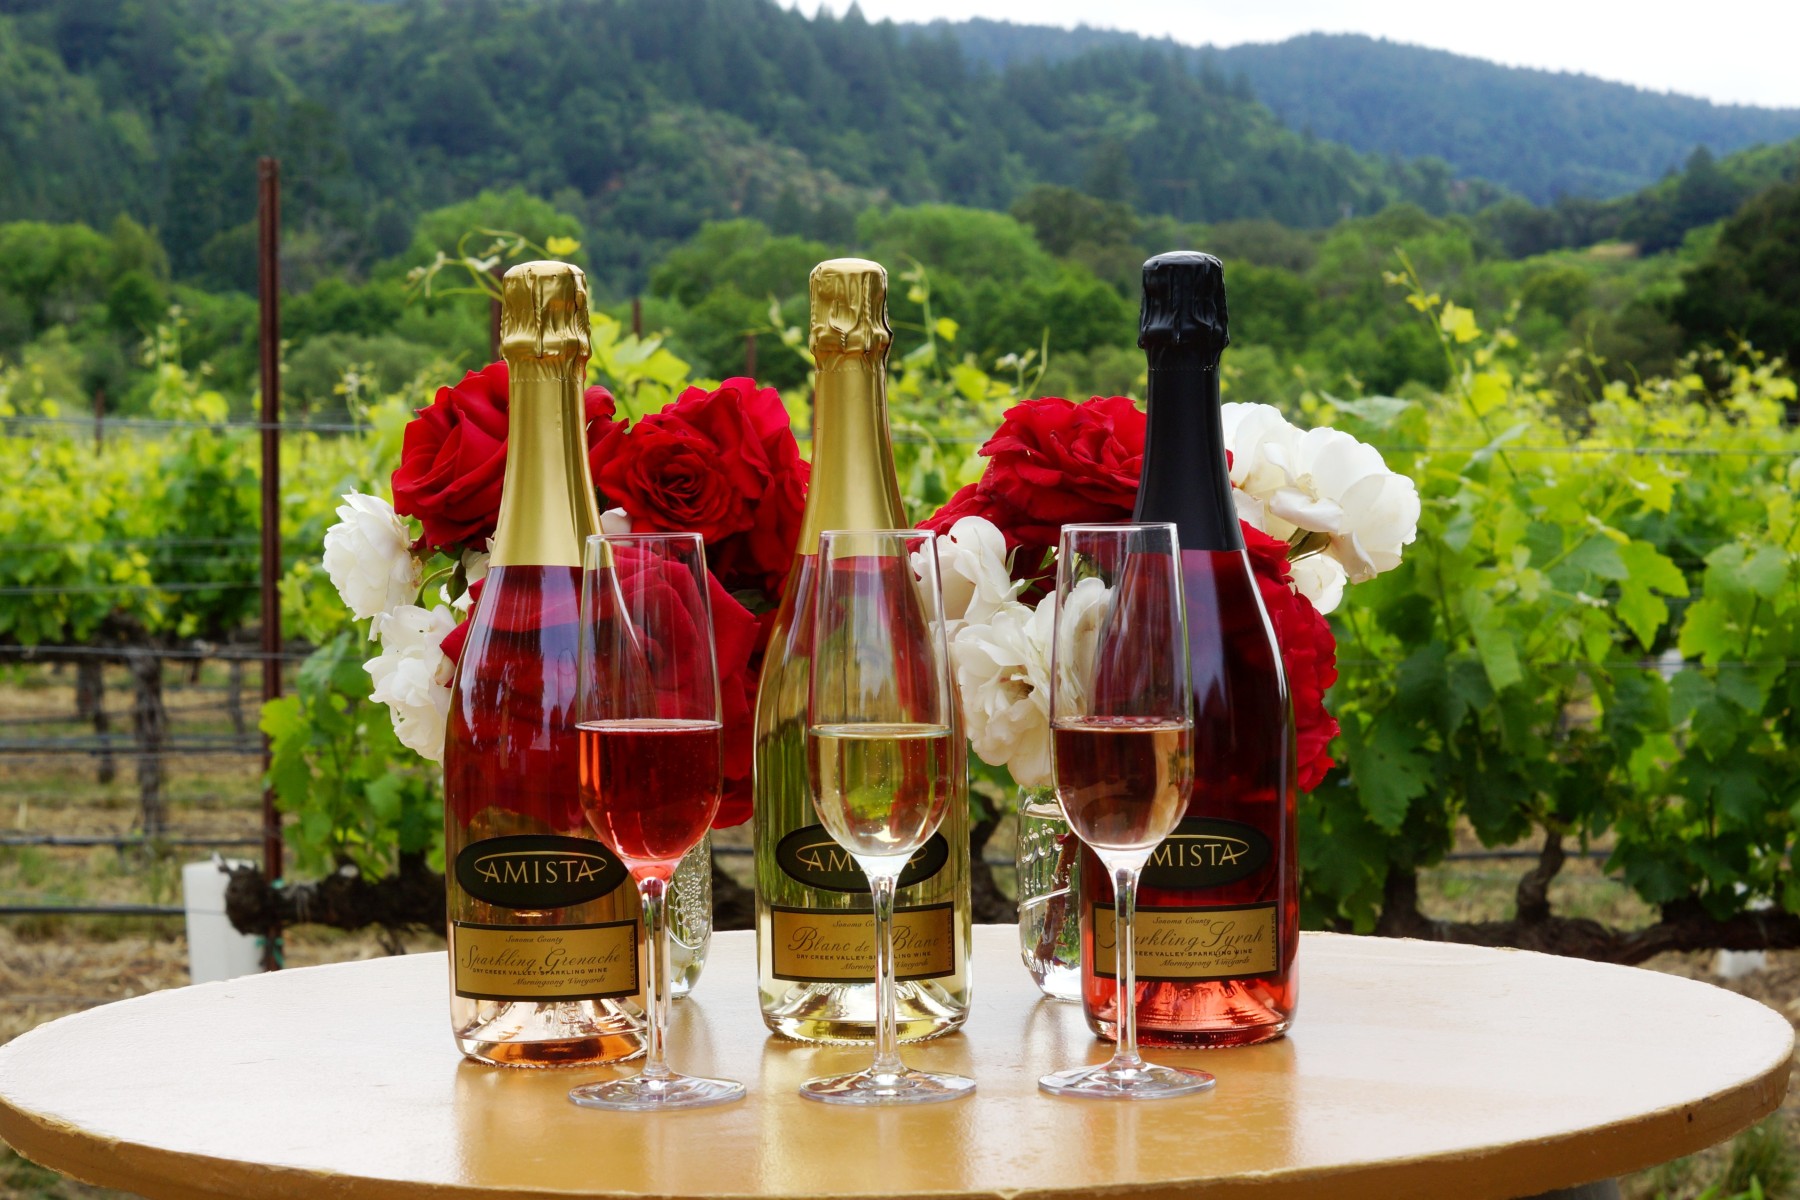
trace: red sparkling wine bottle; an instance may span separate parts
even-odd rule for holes
[[[1267,1041],[1287,1031],[1297,1007],[1298,880],[1295,831],[1296,753],[1291,706],[1278,648],[1248,561],[1231,491],[1220,418],[1219,358],[1228,341],[1222,265],[1212,256],[1177,251],[1145,263],[1139,344],[1148,357],[1148,426],[1135,520],[1175,523],[1181,548],[1194,704],[1193,782],[1181,824],[1154,852],[1141,877],[1135,920],[1138,1034],[1146,1045],[1221,1047]],[[1091,1027],[1104,1038],[1113,1036],[1117,1009],[1112,888],[1106,870],[1084,846],[1081,878],[1084,1010]]]
[[[454,681],[445,750],[446,879],[453,1035],[465,1056],[507,1066],[542,1067],[617,1061],[640,1053],[640,909],[624,863],[597,837],[582,811],[577,716],[578,619],[583,544],[600,523],[586,454],[582,392],[589,345],[587,290],[581,271],[563,262],[534,262],[512,267],[504,281],[501,344],[509,366],[509,424],[503,489],[491,563]]]

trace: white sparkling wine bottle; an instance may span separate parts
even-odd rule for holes
[[[874,932],[869,886],[862,870],[821,825],[811,796],[805,738],[818,535],[831,529],[893,529],[907,527],[895,473],[886,408],[886,362],[892,338],[887,316],[885,272],[876,262],[839,258],[815,266],[810,279],[810,346],[816,362],[811,479],[801,535],[765,660],[756,720],[754,833],[760,1004],[768,1028],[791,1038],[827,1042],[872,1041],[875,1027]],[[971,929],[966,744],[959,726],[949,741],[950,803],[943,825],[900,876],[895,921],[899,1037],[916,1041],[956,1029],[966,1018],[970,999],[969,948]]]

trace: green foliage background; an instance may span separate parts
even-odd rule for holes
[[[980,474],[979,444],[1020,397],[1139,393],[1144,363],[1134,344],[1137,268],[1151,252],[1196,245],[1226,259],[1233,335],[1225,391],[1371,440],[1422,489],[1422,532],[1400,570],[1351,590],[1339,614],[1341,769],[1304,807],[1308,922],[1367,929],[1389,875],[1437,862],[1461,827],[1496,846],[1550,834],[1613,846],[1610,864],[1646,902],[1728,914],[1763,899],[1800,912],[1791,870],[1796,682],[1795,388],[1786,362],[1799,350],[1800,143],[1684,156],[1682,169],[1634,194],[1538,204],[1454,179],[1444,163],[1382,159],[1284,127],[1227,68],[1160,47],[1099,38],[1054,62],[985,67],[969,41],[720,0],[408,1],[0,3],[0,219],[0,309],[0,455],[18,467],[0,514],[0,641],[225,638],[254,617],[258,464],[247,419],[255,410],[253,154],[280,153],[285,182],[284,632],[315,647],[290,697],[264,712],[298,871],[315,874],[349,861],[372,875],[435,847],[437,791],[367,699],[366,631],[353,628],[315,562],[339,493],[384,490],[408,412],[489,353],[486,300],[415,281],[474,228],[571,241],[596,283],[596,371],[633,415],[657,408],[685,381],[740,374],[754,344],[757,376],[782,387],[801,439],[809,426],[804,277],[820,258],[860,252],[890,267],[896,343],[892,397],[901,482],[917,516]],[[1580,155],[1626,170],[1593,145],[1543,150],[1539,181]],[[97,394],[108,417],[99,447],[90,420]],[[649,336],[629,333],[634,298]]]

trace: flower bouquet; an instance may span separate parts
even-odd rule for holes
[[[798,531],[809,473],[777,391],[734,377],[711,390],[688,387],[668,407],[630,422],[619,419],[613,395],[602,386],[587,389],[584,406],[589,463],[605,508],[603,523],[609,532],[693,531],[703,536],[713,579],[712,601],[725,729],[725,791],[715,828],[741,824],[751,813],[752,719],[768,615],[776,609]],[[324,567],[355,618],[367,621],[381,652],[365,664],[374,684],[371,698],[387,705],[399,740],[428,761],[441,762],[455,668],[480,591],[500,504],[508,428],[506,363],[496,362],[439,391],[405,428],[401,461],[392,478],[393,504],[361,493],[348,494],[325,538]]]
[[[1052,602],[1043,585],[1055,568],[1048,562],[1062,524],[1130,520],[1141,474],[1147,417],[1127,397],[1094,398],[1082,404],[1049,396],[1015,405],[979,452],[990,460],[981,480],[962,489],[922,525],[937,534],[951,657],[971,746],[984,763],[1005,769],[1020,791],[1019,864],[1022,954],[1046,994],[1073,999],[1080,965],[1072,887],[1078,842],[1061,820],[1051,792],[1050,694]],[[1334,428],[1299,429],[1269,405],[1225,404],[1222,415],[1235,501],[1261,599],[1275,633],[1293,705],[1300,789],[1313,790],[1331,769],[1330,744],[1338,729],[1324,702],[1336,677],[1335,640],[1325,616],[1340,604],[1347,583],[1365,581],[1395,566],[1416,534],[1420,505],[1413,481],[1388,470],[1377,450]],[[1083,619],[1077,611],[1064,615],[1065,633]]]

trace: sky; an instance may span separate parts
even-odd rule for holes
[[[1447,50],[1512,65],[1578,72],[1652,89],[1701,96],[1718,102],[1800,107],[1800,0],[1709,0],[1705,4],[1660,0],[1343,0],[1015,0],[859,0],[871,20],[921,21],[979,16],[1028,24],[1089,25],[1124,29],[1198,45],[1277,41],[1305,32],[1355,32]],[[849,0],[780,0],[811,14],[823,4],[841,14]]]

